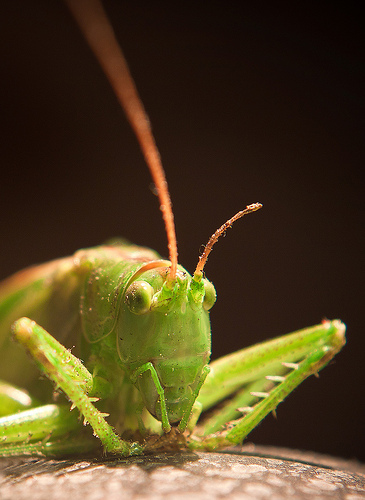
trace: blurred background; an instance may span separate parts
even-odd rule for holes
[[[151,120],[167,175],[175,213],[180,262],[192,273],[201,248],[213,231],[235,212],[258,200],[265,208],[239,222],[213,250],[205,271],[216,287],[219,299],[212,311],[213,358],[260,341],[320,322],[324,318],[339,318],[348,324],[348,345],[317,378],[311,377],[277,408],[277,420],[270,416],[248,437],[251,442],[317,451],[364,460],[364,367],[363,288],[364,272],[363,203],[363,92],[359,85],[363,70],[359,3],[353,2],[337,6],[329,2],[313,5],[258,3],[238,6],[236,2],[183,3],[151,2],[126,2],[110,0],[104,2]],[[0,279],[26,266],[70,254],[80,248],[95,245],[115,236],[123,236],[140,245],[150,246],[166,256],[166,237],[156,197],[150,191],[151,180],[136,141],[109,86],[63,2],[44,0],[14,0],[0,4],[1,120],[1,175],[0,218],[1,238]]]

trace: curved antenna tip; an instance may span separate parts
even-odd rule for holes
[[[210,238],[202,254],[199,258],[197,266],[194,272],[194,276],[201,276],[209,254],[212,250],[213,246],[218,240],[221,235],[224,234],[227,229],[230,228],[235,221],[248,214],[254,212],[258,210],[264,205],[258,202],[247,206],[245,209],[238,212],[231,218],[226,221],[220,228],[216,230]]]

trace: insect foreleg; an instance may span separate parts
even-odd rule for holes
[[[205,382],[206,378],[210,371],[210,368],[207,364],[203,369],[200,378],[199,382],[196,387],[191,399],[191,406],[187,410],[183,416],[179,424],[179,431],[184,432],[188,425],[192,426],[194,422],[196,423],[200,415],[202,410],[202,406],[197,400],[197,398],[201,388]]]
[[[164,391],[155,368],[151,362],[148,362],[139,367],[133,374],[131,378],[132,382],[136,382],[139,376],[143,376],[143,374],[149,371],[155,387],[159,397],[161,416],[162,427],[165,432],[170,432],[171,428],[168,418],[166,406],[166,401]]]
[[[106,451],[120,454],[124,456],[141,453],[144,449],[137,443],[130,443],[123,440],[115,433],[113,429],[105,420],[106,414],[101,413],[93,404],[98,398],[90,398],[87,394],[92,388],[92,376],[79,360],[60,344],[47,332],[33,321],[27,318],[23,318],[14,323],[13,330],[15,338],[25,347],[40,369],[51,380],[65,393],[71,402],[73,407],[77,407],[83,416],[86,423],[90,424],[95,435],[99,437]]]

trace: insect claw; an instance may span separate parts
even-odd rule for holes
[[[282,366],[295,370],[298,370],[299,368],[299,363],[283,362],[282,361]]]
[[[70,408],[70,412],[71,411],[76,408],[76,405],[73,403],[72,403]]]
[[[267,392],[250,392],[251,396],[257,397],[260,398],[265,398],[269,396],[269,393]]]

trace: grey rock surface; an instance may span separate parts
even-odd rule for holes
[[[323,499],[365,500],[365,465],[354,461],[348,461],[327,456],[283,449],[246,446],[223,453],[170,453],[125,459],[103,459],[85,458],[58,460],[27,458],[0,459],[0,500],[21,499],[54,500],[77,498],[82,500],[117,499],[194,499],[203,500],[225,498],[234,499]]]

